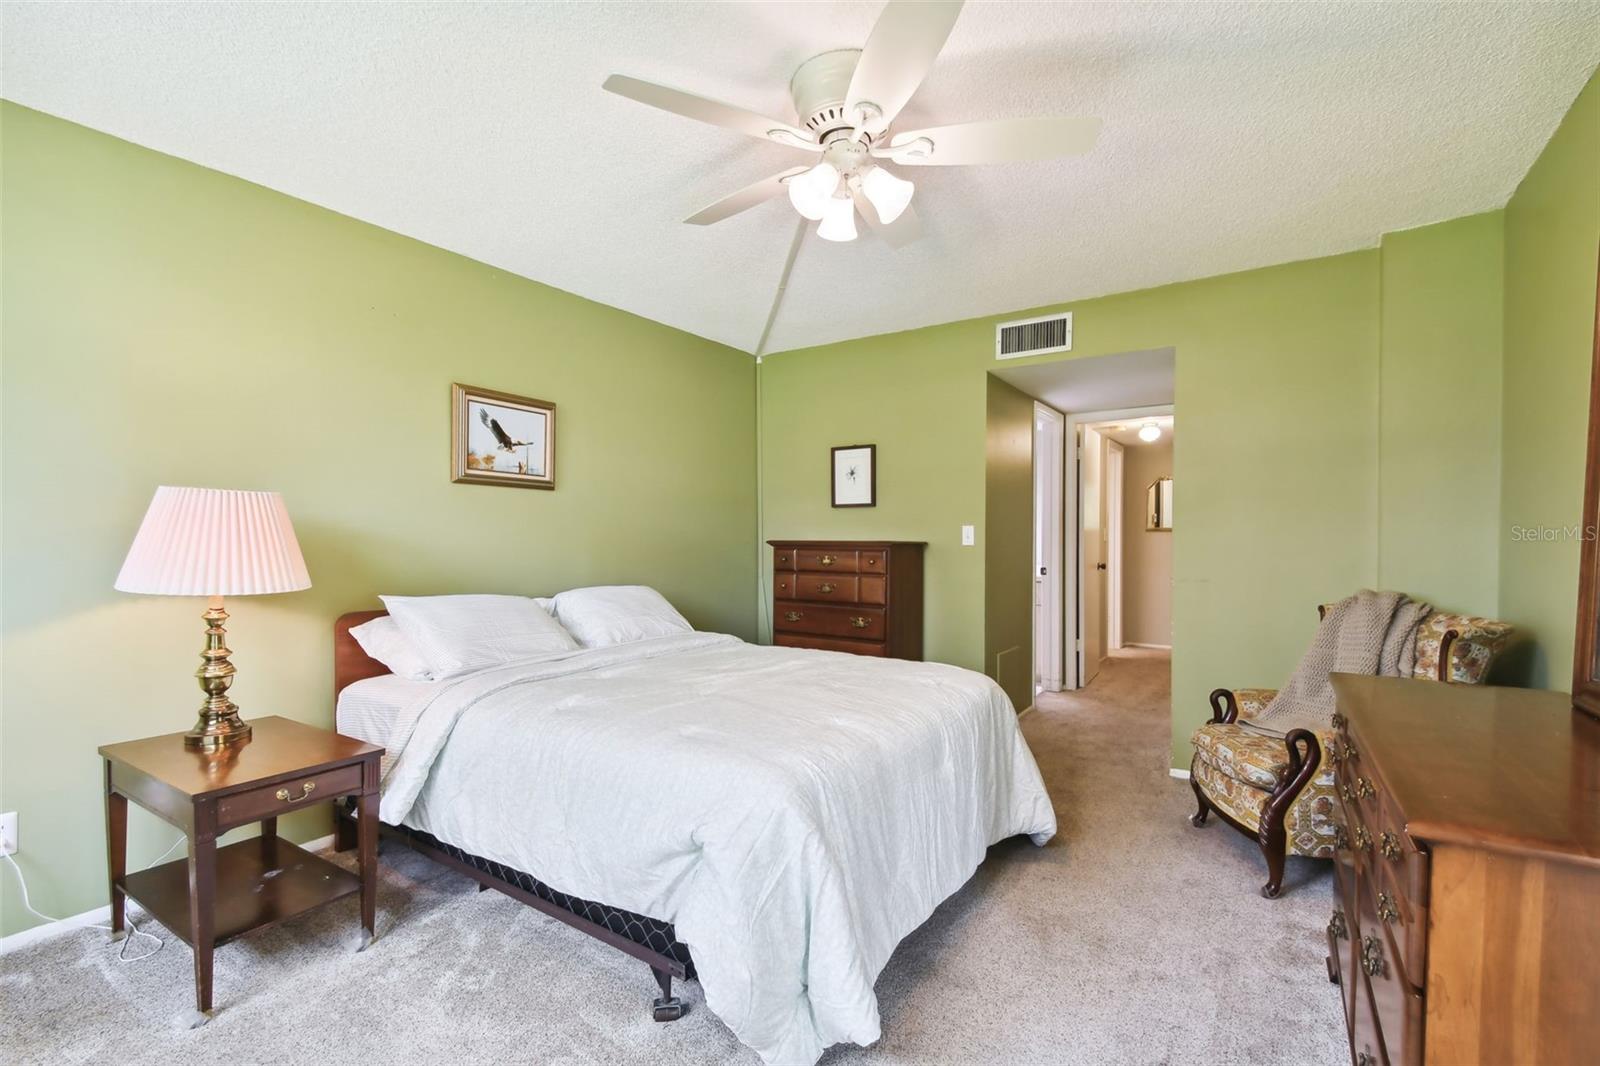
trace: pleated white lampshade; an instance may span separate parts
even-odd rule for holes
[[[227,490],[162,486],[157,489],[114,585],[117,590],[135,593],[188,596],[230,596],[291,592],[310,587],[309,575],[282,497],[276,492]]]

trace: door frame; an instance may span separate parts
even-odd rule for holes
[[[1044,618],[1043,632],[1034,632],[1034,691],[1060,691],[1063,686],[1064,612],[1063,562],[1065,545],[1065,482],[1064,477],[1066,415],[1048,405],[1034,401],[1034,520],[1035,554],[1034,562],[1035,604],[1033,619],[1036,628]],[[1045,573],[1041,578],[1039,566],[1044,566]]]
[[[1081,489],[1079,482],[1079,432],[1081,425],[1175,414],[1175,404],[1166,404],[1066,414],[1065,422],[1065,457],[1066,491],[1064,501],[1071,506],[1072,521],[1065,523],[1066,553],[1062,570],[1065,580],[1064,603],[1068,612],[1063,629],[1068,651],[1063,658],[1063,688],[1069,689],[1081,688],[1082,666],[1081,624],[1083,611],[1083,590],[1078,571],[1082,564]]]

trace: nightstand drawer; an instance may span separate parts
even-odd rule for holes
[[[360,765],[351,765],[241,792],[217,800],[217,823],[219,831],[284,813],[362,790],[362,769]]]

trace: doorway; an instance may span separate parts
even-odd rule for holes
[[[1063,688],[1082,688],[1092,685],[1108,655],[1129,645],[1170,648],[1170,525],[1166,530],[1163,557],[1144,520],[1146,458],[1164,448],[1169,515],[1173,410],[1172,404],[1066,415],[1066,497],[1077,513],[1067,530],[1066,603],[1070,625]],[[1150,639],[1153,632],[1167,635],[1163,642]]]

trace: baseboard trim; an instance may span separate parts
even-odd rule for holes
[[[1037,707],[1036,703],[1030,703],[1026,708],[1019,712],[1017,716],[1019,720],[1027,715],[1036,711]]]
[[[53,938],[87,926],[109,923],[110,917],[110,904],[51,922],[44,922],[0,939],[0,955],[6,955],[41,941]],[[335,837],[331,833],[298,845],[309,851],[316,851],[331,847]]]
[[[1191,779],[1191,771],[1188,769],[1173,767],[1169,769],[1169,776],[1176,779],[1185,780]]]
[[[1129,648],[1135,648],[1172,651],[1172,645],[1168,644],[1138,643],[1140,642],[1125,642],[1122,647]]]

